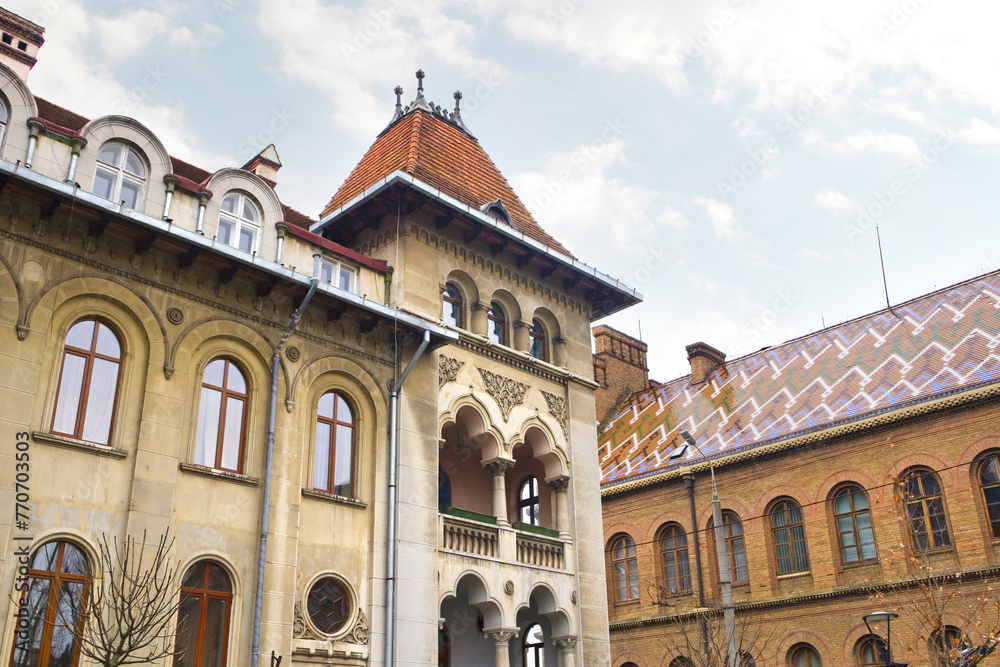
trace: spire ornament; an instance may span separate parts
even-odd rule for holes
[[[401,96],[403,92],[403,88],[399,85],[397,85],[394,90],[396,96],[396,100],[395,111],[393,116],[390,122],[390,125],[403,116],[403,110],[401,102]]]

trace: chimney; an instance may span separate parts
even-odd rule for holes
[[[685,347],[691,367],[691,384],[699,384],[705,381],[714,370],[724,364],[726,354],[703,342],[698,342]]]
[[[0,6],[0,62],[12,69],[23,81],[27,81],[29,73],[37,60],[37,54],[44,41],[44,28]]]
[[[648,370],[646,356],[648,346],[639,340],[605,325],[601,325],[592,329],[595,351],[593,356],[595,380],[600,386],[596,392],[597,418],[602,426],[612,419],[631,394],[649,388]]]
[[[272,188],[276,188],[276,176],[282,165],[274,144],[270,144],[257,155],[252,158],[241,168],[259,176],[270,184]]]

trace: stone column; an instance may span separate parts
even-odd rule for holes
[[[555,644],[559,647],[562,658],[561,667],[575,667],[575,648],[577,640],[576,637],[570,636],[564,637],[554,638]]]
[[[569,523],[568,491],[569,477],[565,475],[558,475],[554,477],[546,479],[546,483],[553,489],[555,498],[556,514],[557,527],[562,538],[570,538]]]
[[[487,336],[487,313],[490,307],[489,303],[478,302],[470,303],[470,321],[469,330],[473,333],[483,336]]]
[[[531,322],[518,321],[512,323],[512,339],[510,347],[521,352],[528,352],[529,348],[529,331],[531,327]]]
[[[505,473],[514,466],[514,461],[507,459],[495,458],[483,463],[483,466],[491,471],[493,475],[493,515],[496,517],[498,526],[510,527],[510,523],[507,515],[507,503],[505,483]]]
[[[495,642],[495,667],[510,667],[509,650],[509,641],[518,634],[517,630],[511,629],[503,629],[505,630],[488,631],[484,632],[484,635]]]

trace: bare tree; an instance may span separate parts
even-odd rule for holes
[[[685,664],[691,667],[727,667],[727,641],[722,609],[713,607],[677,614],[667,619],[670,626],[662,641],[670,652],[678,657],[686,658]],[[773,651],[770,646],[776,632],[777,627],[768,627],[756,613],[744,612],[736,615],[736,627],[739,649],[736,664],[740,667],[752,667],[759,662],[771,664]],[[661,596],[658,604],[663,604]]]
[[[73,635],[83,654],[103,667],[117,667],[127,665],[150,663],[179,653],[174,641],[176,627],[172,622],[181,602],[173,587],[176,569],[170,562],[169,555],[174,542],[168,531],[160,537],[154,552],[147,545],[145,531],[140,542],[128,535],[120,545],[116,537],[110,542],[104,534],[99,545],[102,576],[94,580],[83,607],[84,623],[65,622],[65,626]]]

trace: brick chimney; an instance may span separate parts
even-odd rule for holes
[[[723,365],[726,357],[724,353],[703,342],[699,342],[685,346],[688,354],[688,360],[691,366],[691,384],[699,384],[705,381],[714,370]]]
[[[259,176],[269,183],[272,188],[276,187],[276,180],[277,174],[282,165],[274,144],[270,144],[241,168]]]
[[[44,43],[44,28],[0,6],[0,62],[9,67],[25,82],[30,71],[36,62],[38,50]]]
[[[594,362],[595,380],[600,386],[596,393],[597,417],[601,427],[605,426],[632,393],[648,388],[649,384],[647,361],[646,357],[648,346],[639,340],[605,325],[601,325],[591,329],[595,345]]]

